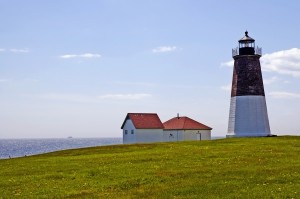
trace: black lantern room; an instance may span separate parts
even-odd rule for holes
[[[246,31],[245,34],[245,36],[239,40],[239,55],[254,55],[255,53],[255,40],[249,36],[248,35],[248,31]]]

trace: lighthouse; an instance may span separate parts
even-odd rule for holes
[[[260,58],[262,54],[261,48],[255,46],[255,40],[249,36],[247,30],[244,37],[239,40],[239,46],[232,50],[232,56],[234,60],[234,64],[233,73],[231,94],[230,107],[228,128],[227,137],[254,137],[271,136],[264,90],[263,80],[261,71]]]

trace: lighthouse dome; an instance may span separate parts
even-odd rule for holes
[[[241,43],[248,43],[256,41],[255,40],[249,36],[248,35],[248,31],[246,31],[245,34],[245,36],[238,41]]]

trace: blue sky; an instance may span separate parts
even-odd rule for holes
[[[190,117],[213,128],[213,136],[226,136],[230,101],[230,87],[232,75],[232,62],[231,49],[237,46],[237,42],[247,29],[250,36],[256,39],[256,44],[263,48],[263,55],[261,59],[270,124],[272,133],[281,135],[285,134],[300,135],[300,124],[298,120],[300,113],[300,31],[299,26],[300,14],[298,1],[260,1],[214,0],[210,1],[192,0],[80,0],[46,1],[30,0],[25,1],[9,0],[0,0],[0,138],[16,138],[75,137],[121,137],[121,125],[127,112],[157,112],[163,122],[179,114]]]

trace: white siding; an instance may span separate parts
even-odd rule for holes
[[[210,140],[211,138],[211,130],[174,130],[152,129],[136,129],[133,124],[133,122],[129,119],[127,119],[123,127],[123,142],[124,144],[133,143],[140,143],[161,142],[177,141],[192,140],[205,140]],[[133,129],[133,133],[132,135],[132,131]],[[127,130],[127,134],[125,133]]]
[[[139,143],[159,142],[162,142],[163,140],[163,130],[161,129],[136,129],[136,142]]]
[[[270,135],[270,130],[266,102],[264,96],[237,96],[231,98],[229,118],[228,129],[227,137],[239,137],[260,136],[265,136]]]
[[[185,130],[184,135],[184,140],[211,140],[211,130]]]
[[[163,138],[165,142],[169,142],[183,140],[183,132],[180,130],[164,130],[164,134]]]
[[[167,142],[172,141],[197,140],[210,140],[211,138],[211,130],[164,130],[164,141]]]
[[[127,119],[123,127],[123,144],[134,143],[161,142],[163,141],[163,130],[161,129],[136,129],[133,124],[133,122],[129,119]],[[125,133],[127,130],[127,134]],[[132,133],[133,130],[133,135]]]
[[[129,119],[127,119],[124,126],[123,127],[123,142],[124,144],[129,143],[136,143],[136,134],[131,134],[131,130],[134,130],[134,133],[136,129],[135,128],[131,120]],[[127,131],[127,134],[124,133]]]

